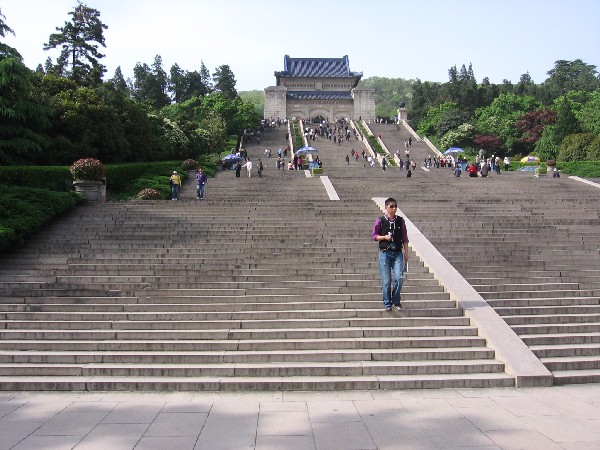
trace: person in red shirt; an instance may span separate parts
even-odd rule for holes
[[[469,175],[469,177],[477,177],[478,172],[477,168],[475,164],[471,164],[467,169],[467,171]]]

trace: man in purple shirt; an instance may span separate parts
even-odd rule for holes
[[[396,310],[401,310],[400,293],[402,286],[404,268],[408,260],[408,239],[406,227],[404,219],[396,215],[397,207],[396,199],[388,198],[385,202],[385,214],[376,220],[373,229],[372,239],[378,242],[379,248],[379,268],[381,280],[383,301],[384,306],[387,311],[392,310],[392,303]],[[390,278],[393,271],[393,286]]]
[[[197,195],[196,199],[200,200],[204,200],[205,190],[205,185],[207,184],[208,178],[202,167],[200,167],[197,172],[196,176],[197,186]]]

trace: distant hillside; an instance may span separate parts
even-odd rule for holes
[[[398,78],[371,77],[360,81],[359,87],[366,87],[374,89],[375,93],[376,115],[380,117],[392,117],[396,115],[401,103],[408,105],[412,97],[412,86],[415,80],[409,80]]]
[[[264,91],[260,90],[253,90],[251,91],[239,91],[238,94],[241,99],[246,102],[250,102],[256,104],[256,110],[262,118],[264,112],[264,108],[265,98]]]

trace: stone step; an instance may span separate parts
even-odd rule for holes
[[[286,320],[282,319],[274,320],[231,320],[193,321],[189,320],[171,321],[158,320],[154,321],[137,320],[133,321],[74,321],[47,321],[41,322],[36,320],[6,321],[0,322],[4,329],[11,330],[23,329],[32,330],[57,329],[66,330],[104,329],[121,330],[161,330],[226,329],[257,328],[290,328],[351,327],[434,326],[438,325],[455,326],[464,326],[470,324],[468,319],[457,313],[455,317],[406,317],[406,312],[398,313],[382,310],[381,317],[361,318],[347,318],[331,319],[324,321],[320,319]],[[400,314],[405,315],[396,317],[392,314]]]
[[[341,301],[337,300],[326,302],[317,302],[313,301],[277,303],[273,302],[255,303],[207,303],[203,304],[193,303],[140,303],[137,298],[131,303],[125,303],[121,301],[112,303],[103,303],[101,298],[95,298],[92,302],[84,301],[76,303],[50,303],[42,302],[12,303],[0,303],[0,312],[57,313],[55,312],[74,313],[82,312],[84,313],[139,312],[149,313],[172,312],[184,313],[207,312],[274,311],[322,310],[341,309],[356,309],[360,310],[380,308],[379,302],[366,300],[362,301]],[[436,300],[413,302],[415,301],[403,300],[403,308],[408,309],[456,308],[456,302],[452,300]]]
[[[0,343],[0,349],[18,351],[65,351],[69,350],[86,351],[148,351],[152,350],[165,352],[180,351],[232,351],[279,350],[376,349],[457,347],[485,346],[485,339],[476,336],[465,334],[458,334],[454,336],[445,335],[439,336],[402,336],[351,338],[292,339],[268,340],[255,339],[249,340],[238,339],[204,340],[179,340],[175,341],[153,340],[134,341],[126,340],[101,341],[15,340],[6,340]]]
[[[329,309],[316,310],[312,309],[290,310],[234,311],[204,312],[180,311],[174,312],[170,311],[154,312],[137,311],[117,312],[21,312],[8,312],[0,313],[0,323],[8,323],[18,321],[34,320],[54,323],[64,321],[74,322],[89,321],[96,322],[111,321],[115,323],[142,321],[146,322],[163,320],[175,322],[180,321],[207,321],[238,321],[313,320],[331,320],[353,318],[363,318],[386,317],[390,313],[379,308],[366,309]],[[432,309],[404,308],[401,317],[455,317],[462,316],[463,312],[459,309],[453,307]]]
[[[84,365],[70,364],[0,364],[0,377],[25,376],[38,376],[59,377],[64,376],[143,377],[290,377],[333,376],[337,377],[391,375],[408,375],[502,373],[504,369],[503,364],[488,360],[471,360],[469,361],[433,361],[387,362],[369,361],[318,363],[262,363],[204,364],[200,365],[192,364],[121,364],[109,363],[103,364],[93,363]]]
[[[467,388],[510,387],[514,386],[514,379],[503,373],[465,375],[461,374],[401,375],[386,376],[310,377],[288,377],[262,378],[256,377],[194,378],[142,377],[0,377],[0,390],[9,391],[43,391],[47,390],[70,391],[254,391],[258,390],[277,391],[330,391],[354,389],[364,390],[387,389],[450,389]]]
[[[55,351],[0,351],[0,363],[54,363],[65,364],[114,363],[199,364],[222,363],[265,362],[354,361],[400,361],[494,359],[494,350],[482,347],[468,348],[462,347],[434,348],[354,349],[301,350],[245,351],[217,351],[159,352],[155,351],[141,352],[135,351],[131,352],[119,351],[101,352],[97,351],[83,352],[67,351],[63,352]]]
[[[558,370],[553,372],[554,380],[555,385],[579,384],[586,383],[600,383],[600,369],[589,369],[581,370]]]
[[[45,330],[16,330],[0,329],[0,337],[4,340],[43,340],[102,341],[111,342],[115,340],[124,341],[136,340],[145,342],[167,340],[175,341],[184,340],[225,340],[229,339],[238,340],[261,339],[265,340],[288,339],[317,339],[382,338],[394,337],[398,338],[411,337],[458,336],[472,336],[477,335],[477,329],[468,325],[448,326],[443,325],[394,327],[329,328],[325,327],[321,328],[244,329],[188,330],[112,330],[108,329],[78,330],[59,329]]]

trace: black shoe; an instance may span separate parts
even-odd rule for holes
[[[385,309],[386,311],[390,311],[392,310],[392,306],[386,306]]]
[[[401,311],[402,309],[402,305],[400,304],[396,305],[394,307],[397,311]]]

